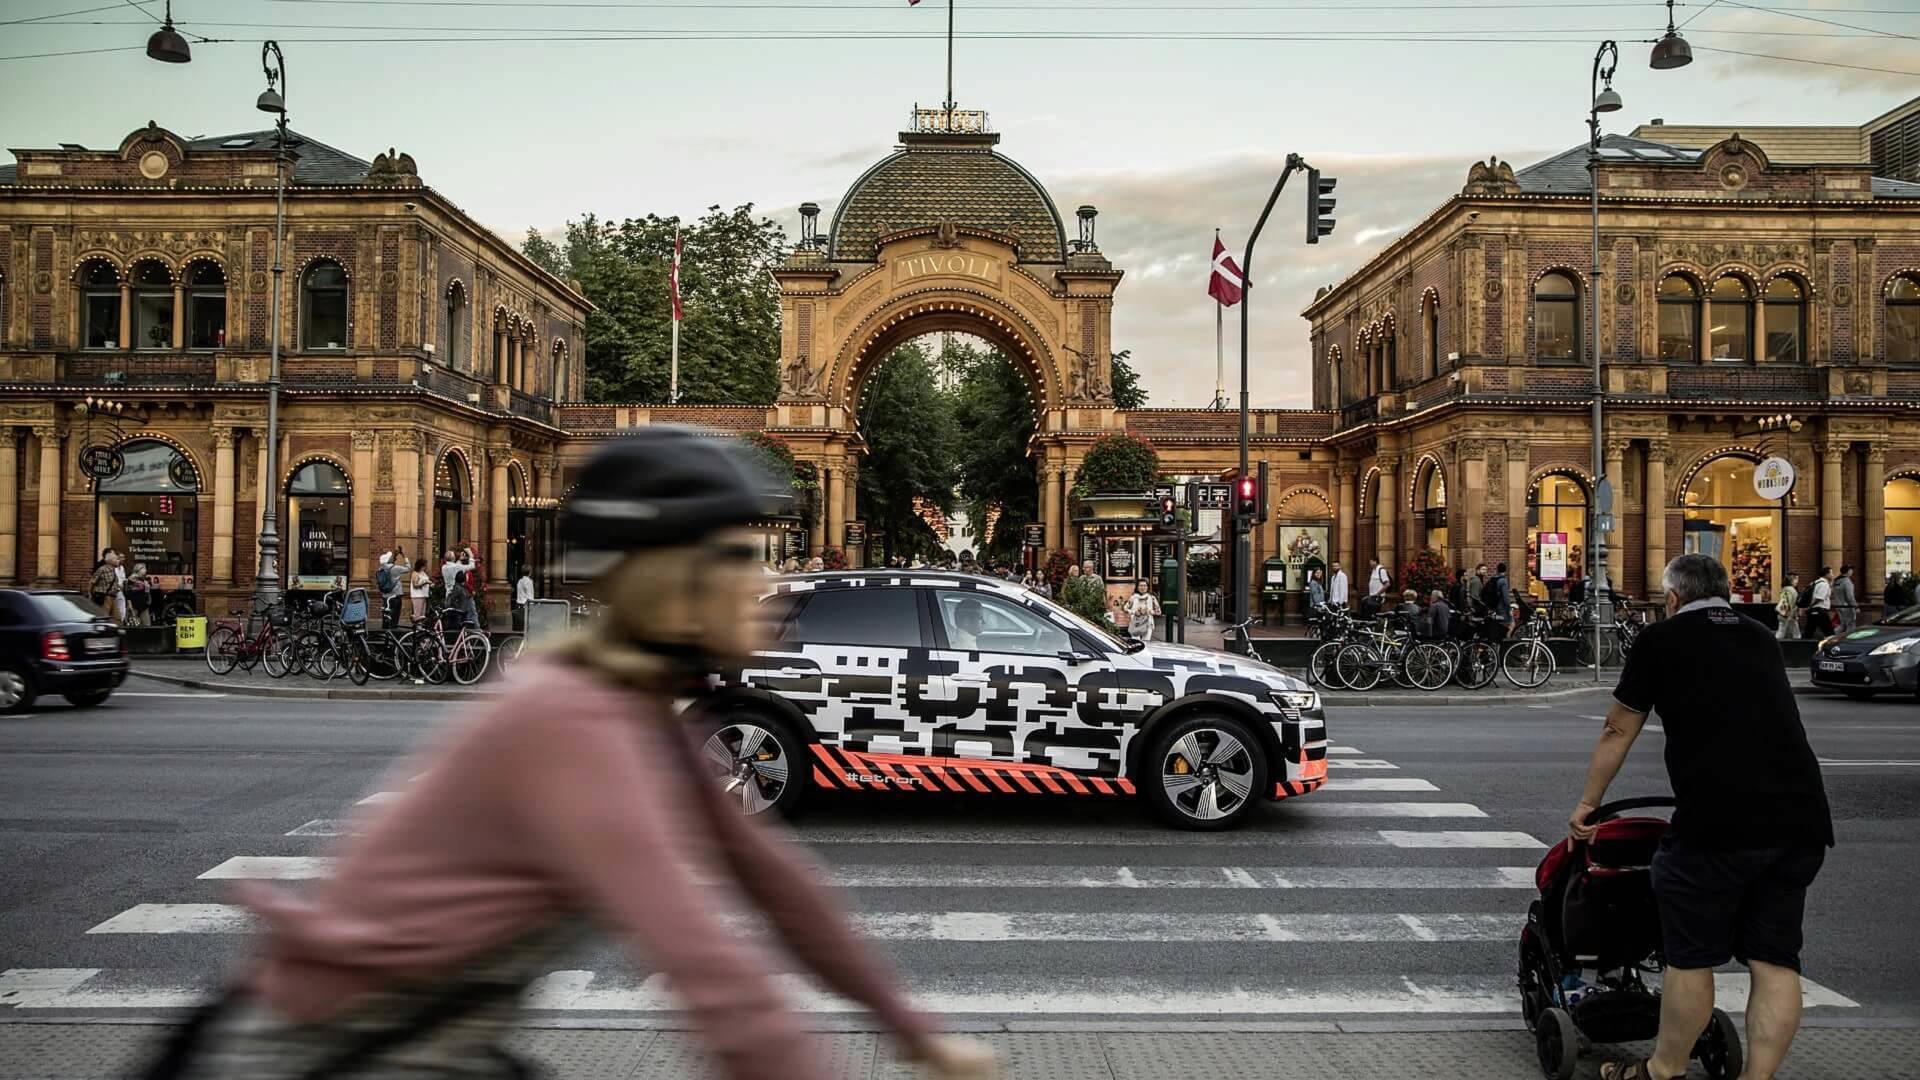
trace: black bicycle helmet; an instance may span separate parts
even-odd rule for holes
[[[673,425],[643,427],[606,445],[590,459],[560,512],[559,539],[573,551],[614,553],[693,543],[719,530],[782,512],[790,494],[733,440]]]

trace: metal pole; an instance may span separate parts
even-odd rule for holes
[[[285,193],[290,169],[287,159],[289,134],[285,102],[287,87],[284,59],[277,42],[268,41],[263,46],[262,61],[271,88],[277,81],[282,105],[276,125],[276,166],[277,170],[275,236],[271,271],[273,292],[270,307],[270,373],[268,383],[268,416],[264,474],[259,479],[260,494],[265,500],[258,539],[259,554],[255,580],[255,597],[265,605],[280,600],[279,546],[277,510],[281,495],[278,477],[278,410],[281,381],[281,338],[284,261]],[[270,56],[274,66],[266,66]]]
[[[1595,56],[1591,78],[1589,119],[1590,133],[1588,170],[1590,175],[1592,261],[1588,292],[1593,396],[1591,410],[1592,440],[1592,468],[1596,483],[1592,500],[1592,535],[1588,538],[1591,557],[1589,584],[1594,615],[1593,628],[1594,680],[1601,680],[1602,615],[1611,605],[1604,599],[1608,593],[1605,532],[1600,528],[1601,516],[1598,500],[1599,487],[1606,481],[1603,430],[1603,405],[1604,387],[1600,347],[1599,299],[1601,294],[1600,202],[1598,176],[1600,140],[1598,110],[1594,105],[1598,97],[1603,59],[1611,52],[1617,57],[1617,46],[1610,39],[1601,45]],[[1607,69],[1609,83],[1613,68]]]
[[[953,129],[952,116],[954,105],[953,80],[954,38],[954,12],[955,0],[949,0],[949,14],[947,38],[947,77],[946,96],[947,132],[951,134]]]
[[[670,384],[669,402],[676,405],[679,399],[678,386],[680,320],[676,318],[672,320],[671,337]]]
[[[1305,164],[1298,154],[1289,154],[1284,168],[1248,239],[1241,265],[1242,288],[1239,425],[1238,430],[1238,478],[1245,478],[1249,472],[1249,338],[1251,287],[1253,283],[1253,252],[1260,234],[1290,175]],[[1236,490],[1232,507],[1235,531],[1234,603],[1234,624],[1244,623],[1250,620],[1248,586],[1251,573],[1251,550],[1247,539],[1252,524],[1239,516]]]

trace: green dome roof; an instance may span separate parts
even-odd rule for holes
[[[1025,168],[992,150],[997,135],[925,135],[903,134],[902,147],[870,168],[855,181],[835,211],[828,256],[835,260],[863,261],[875,259],[879,237],[904,229],[936,226],[945,222],[997,232],[1016,238],[1020,262],[1064,263],[1067,249],[1061,217],[1047,192]]]

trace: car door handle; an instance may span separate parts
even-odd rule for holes
[[[956,684],[971,685],[989,685],[991,681],[990,677],[984,674],[956,674],[950,677]]]
[[[795,667],[782,667],[776,670],[776,674],[785,677],[803,677],[812,674],[819,673],[813,669],[803,669]]]

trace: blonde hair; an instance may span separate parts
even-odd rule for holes
[[[573,661],[614,681],[646,689],[658,688],[679,666],[649,649],[647,645],[698,645],[706,635],[705,618],[717,615],[724,618],[738,617],[737,613],[715,613],[703,601],[704,569],[712,555],[701,547],[679,546],[629,552],[590,585],[590,591],[607,605],[600,618],[556,642],[549,653]]]

